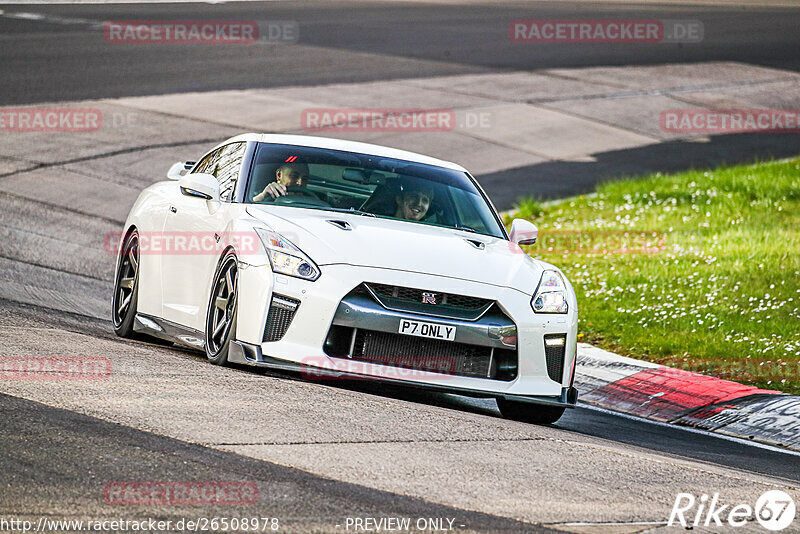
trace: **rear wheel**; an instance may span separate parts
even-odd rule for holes
[[[208,311],[206,323],[205,340],[206,355],[211,362],[218,365],[225,365],[227,361],[230,343],[235,335],[236,325],[236,308],[238,265],[235,254],[229,253],[222,261],[214,279]]]
[[[563,414],[566,408],[564,407],[542,405],[513,401],[502,398],[498,398],[497,403],[501,413],[506,418],[536,424],[551,424],[556,422]]]
[[[133,336],[133,326],[136,314],[138,299],[139,262],[139,239],[138,232],[134,231],[128,235],[120,252],[121,256],[119,261],[116,275],[112,305],[112,315],[115,333],[121,337],[129,338]]]

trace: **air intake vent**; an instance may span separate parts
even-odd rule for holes
[[[391,333],[363,330],[355,331],[351,359],[402,368],[407,368],[452,375],[489,378],[492,352],[491,347],[476,346],[440,340],[434,340]]]
[[[566,335],[561,334],[549,335],[544,336],[545,354],[546,358],[548,375],[551,380],[561,383],[563,374],[566,346]]]
[[[346,221],[342,220],[327,220],[327,222],[343,230],[352,230],[352,226]]]
[[[292,322],[295,313],[300,303],[299,300],[277,294],[273,294],[269,310],[263,338],[263,342],[271,342],[281,340]]]

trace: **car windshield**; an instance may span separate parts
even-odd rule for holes
[[[500,224],[487,201],[465,172],[403,160],[343,151],[290,145],[259,143],[253,163],[245,197],[248,203],[290,206],[364,215],[453,228],[500,238],[505,237]]]

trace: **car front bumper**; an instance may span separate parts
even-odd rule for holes
[[[577,322],[573,296],[570,312],[564,315],[535,314],[530,307],[531,295],[511,288],[451,278],[377,268],[342,265],[321,266],[322,276],[313,282],[273,274],[268,266],[249,266],[240,270],[237,335],[229,357],[230,362],[301,372],[312,378],[366,378],[472,396],[501,397],[517,401],[573,407],[578,395],[572,386],[576,356]],[[417,369],[406,369],[330,355],[323,350],[332,324],[397,334],[399,322],[403,318],[456,326],[456,342],[489,347],[508,348],[510,341],[508,326],[516,327],[517,370],[514,379],[506,380],[430,372]],[[427,289],[494,300],[511,323],[493,320],[463,321],[385,309],[365,300],[346,298],[349,292],[364,282],[368,282]],[[264,341],[265,326],[273,297],[287,297],[297,304],[290,325],[279,341]],[[548,370],[544,339],[554,335],[567,336],[559,379],[554,380]]]

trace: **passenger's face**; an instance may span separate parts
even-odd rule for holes
[[[309,170],[307,165],[303,164],[289,164],[281,167],[276,174],[276,178],[279,183],[285,186],[294,186],[305,187],[308,179]]]
[[[398,211],[398,215],[406,219],[418,221],[422,219],[426,214],[430,206],[431,200],[430,196],[423,192],[410,191],[402,193],[397,197]]]

